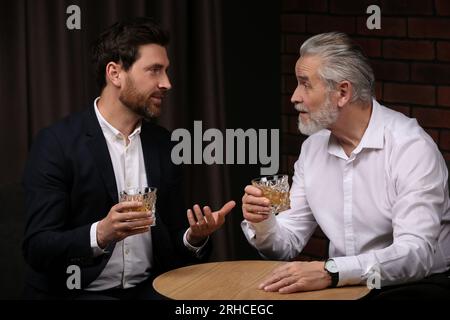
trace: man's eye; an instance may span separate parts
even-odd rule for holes
[[[157,74],[162,70],[159,68],[151,68],[150,71],[152,74]]]

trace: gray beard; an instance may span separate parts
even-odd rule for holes
[[[302,122],[300,114],[298,120],[298,128],[301,133],[308,136],[313,134],[321,130],[329,127],[336,122],[339,114],[339,111],[337,107],[332,105],[328,97],[327,99],[321,108],[313,113],[309,113],[309,118],[307,122]],[[301,104],[297,104],[296,109],[298,110],[302,108]]]

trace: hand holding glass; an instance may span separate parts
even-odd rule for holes
[[[286,175],[273,175],[257,178],[252,180],[252,185],[260,189],[263,193],[263,197],[267,198],[270,202],[270,206],[271,210],[270,213],[275,214],[285,210],[290,209],[289,187],[288,176]]]
[[[143,188],[132,188],[126,189],[120,193],[120,202],[127,201],[138,201],[142,203],[142,207],[133,208],[127,211],[136,211],[138,212],[149,211],[154,222],[149,226],[155,226],[156,224],[155,209],[157,188],[149,187],[145,187]]]

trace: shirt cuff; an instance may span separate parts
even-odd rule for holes
[[[106,253],[106,251],[100,248],[97,242],[97,228],[98,222],[96,222],[92,224],[90,230],[90,242],[93,253],[93,256],[96,257]]]
[[[209,235],[200,247],[197,247],[190,244],[187,240],[187,233],[189,229],[188,228],[184,234],[183,239],[183,241],[184,245],[191,251],[195,253],[195,254],[199,259],[202,255],[202,250],[205,246],[207,243],[209,239]]]
[[[339,281],[337,285],[338,286],[354,285],[361,284],[362,280],[362,270],[359,261],[356,256],[350,256],[346,257],[342,257],[332,258],[332,259],[336,264],[339,274]]]
[[[268,218],[258,223],[253,223],[246,220],[241,221],[241,227],[244,233],[248,240],[251,240],[255,238],[257,234],[265,236],[267,236],[268,232],[273,228],[276,223],[276,217],[274,214],[270,214]]]

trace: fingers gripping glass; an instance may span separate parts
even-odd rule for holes
[[[270,205],[271,209],[270,213],[276,214],[285,210],[290,209],[289,187],[288,176],[286,175],[274,175],[270,176],[260,177],[252,180],[252,185],[260,189],[265,197],[270,200]]]
[[[151,226],[156,226],[155,207],[157,196],[156,197],[157,188],[151,187],[145,187],[143,188],[130,188],[126,189],[120,193],[120,202],[129,201],[137,201],[142,202],[142,206],[137,208],[132,208],[126,211],[136,211],[141,212],[146,211],[150,211],[151,217],[153,218],[153,222]]]

